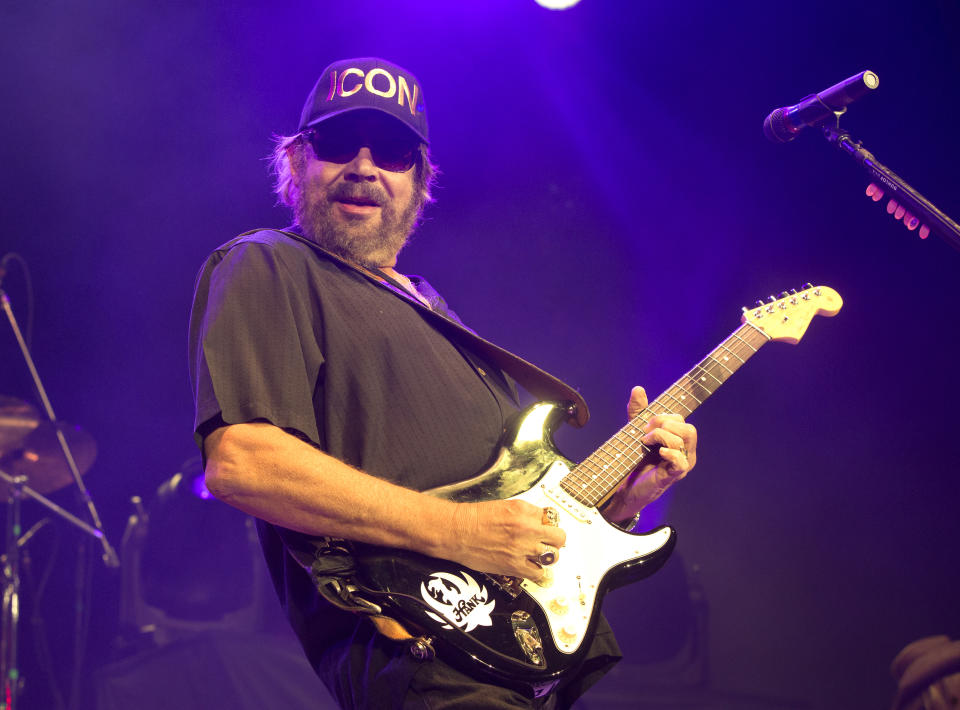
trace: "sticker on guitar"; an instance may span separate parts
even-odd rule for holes
[[[494,609],[495,601],[487,601],[489,596],[486,587],[479,585],[467,572],[462,572],[462,576],[441,572],[435,572],[430,575],[428,584],[421,583],[421,594],[425,602],[444,618],[426,611],[428,616],[443,624],[443,628],[451,629],[450,622],[466,632],[470,632],[478,626],[492,626],[492,621],[490,616]]]

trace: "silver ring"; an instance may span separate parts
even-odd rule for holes
[[[545,549],[537,558],[538,563],[543,566],[547,566],[553,564],[557,558],[557,553],[556,549],[549,545],[544,545]]]

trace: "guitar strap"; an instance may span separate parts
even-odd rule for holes
[[[237,236],[244,237],[263,231],[274,231],[304,244],[324,257],[362,276],[379,288],[385,289],[417,308],[424,319],[433,325],[447,338],[502,370],[538,399],[558,401],[568,404],[568,423],[580,428],[590,419],[587,404],[579,392],[535,365],[479,336],[461,323],[434,310],[411,294],[394,278],[380,270],[373,272],[360,268],[295,232],[276,229],[254,229]],[[383,614],[380,606],[362,597],[363,592],[352,583],[355,569],[353,554],[349,542],[334,538],[311,538],[278,526],[272,526],[280,537],[288,553],[310,576],[318,592],[329,602],[340,609],[368,616],[381,634],[398,641],[415,639],[414,635],[396,620]]]
[[[392,617],[384,614],[382,607],[367,600],[354,583],[355,563],[352,549],[347,541],[328,537],[316,537],[310,538],[278,526],[273,526],[291,558],[307,572],[319,594],[334,606],[344,611],[365,616],[373,623],[379,633],[395,641],[408,641],[416,638],[408,628]]]
[[[266,230],[257,229],[246,232],[238,236],[247,236],[260,231],[274,231],[301,242],[327,258],[361,275],[372,283],[402,298],[420,311],[421,315],[452,341],[463,346],[502,370],[538,399],[558,401],[569,403],[567,423],[579,428],[586,424],[589,418],[589,409],[581,394],[573,388],[535,365],[481,337],[455,320],[433,310],[407,292],[400,283],[382,271],[376,274],[360,268],[302,236],[294,232],[276,229]]]

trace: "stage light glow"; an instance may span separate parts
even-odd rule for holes
[[[537,4],[548,9],[555,10],[562,10],[567,9],[577,4],[581,0],[536,0]]]
[[[205,476],[202,472],[192,480],[190,486],[192,493],[203,500],[210,500],[213,496],[209,491],[205,484]]]

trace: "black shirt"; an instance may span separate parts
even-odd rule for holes
[[[270,422],[345,462],[371,474],[409,488],[423,490],[470,477],[485,468],[493,456],[507,417],[517,409],[516,394],[508,377],[444,335],[424,315],[412,299],[332,258],[299,237],[266,229],[232,240],[213,251],[198,274],[190,328],[190,368],[196,406],[194,426],[198,443],[218,426],[254,421]],[[357,653],[358,617],[335,608],[317,593],[307,573],[286,554],[281,537],[289,542],[299,535],[257,521],[265,556],[284,609],[313,666],[330,686],[329,670]],[[432,309],[456,319],[439,296],[424,280],[414,278],[417,288],[430,301]],[[606,659],[617,656],[617,648],[604,622],[598,634]],[[388,658],[381,655],[373,664],[396,665],[399,656]],[[405,660],[405,670],[397,675],[401,680],[412,672]],[[373,647],[369,635],[361,634],[364,644]]]
[[[516,409],[515,399],[492,368],[479,368],[418,314],[417,306],[345,265],[327,259],[308,245],[277,232],[263,231],[229,241],[210,255],[197,280],[190,339],[192,376],[197,406],[194,425],[200,437],[218,416],[227,424],[261,420],[295,432],[333,456],[371,474],[419,491],[472,476],[485,466],[499,438],[506,415]],[[435,296],[436,308],[445,309],[441,299]]]
[[[333,456],[368,473],[412,489],[421,490],[464,479],[484,469],[496,448],[506,417],[517,408],[511,388],[498,371],[461,351],[420,316],[416,304],[299,240],[278,232],[265,230],[234,239],[213,251],[198,275],[190,331],[190,365],[196,403],[195,430],[198,441],[220,425],[265,420],[296,435]],[[260,523],[269,568],[297,632],[311,656],[352,627],[355,618],[334,609],[317,596],[307,576],[283,554],[276,529]],[[449,314],[441,298],[420,278],[416,285],[429,296],[433,308]],[[288,541],[297,536],[282,530]]]

